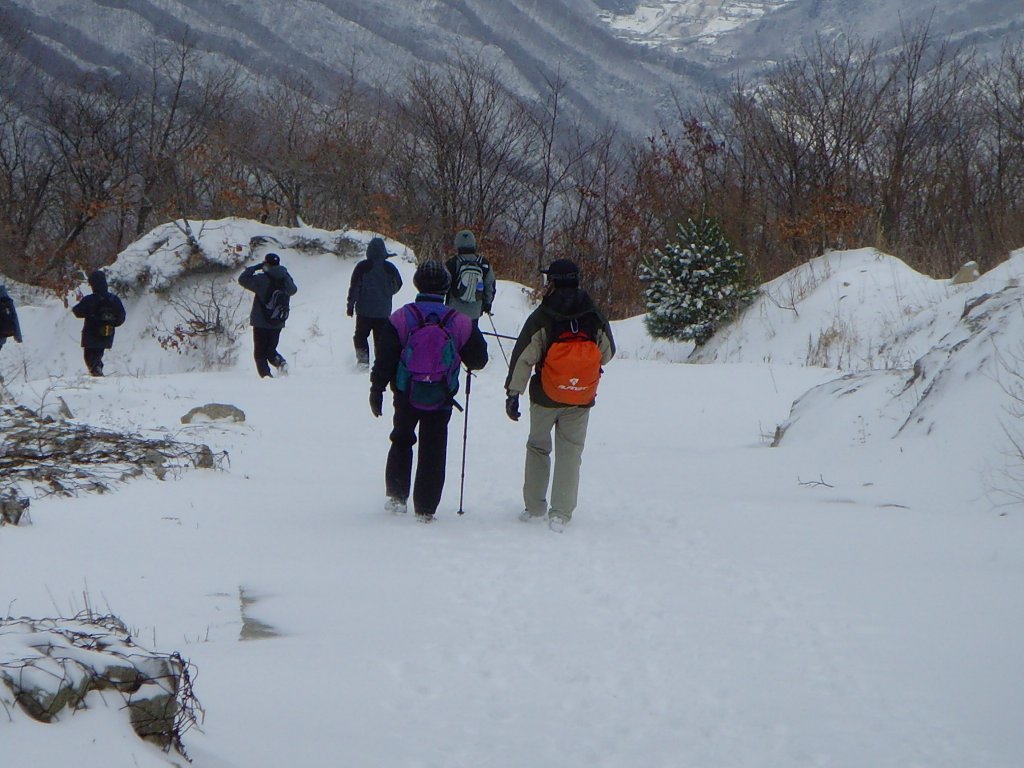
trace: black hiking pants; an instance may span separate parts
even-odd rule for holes
[[[385,471],[386,492],[389,497],[407,501],[410,494],[413,454],[413,446],[418,442],[416,471],[412,497],[415,514],[430,514],[435,512],[440,501],[445,481],[448,426],[452,413],[450,408],[433,411],[424,411],[411,406],[403,394],[398,393],[394,397],[393,428],[390,437],[391,443]]]
[[[90,375],[99,377],[103,376],[103,359],[105,348],[99,348],[87,347],[83,349],[85,363]]]
[[[373,338],[374,357],[379,349],[380,334],[390,321],[389,318],[374,318],[356,314],[355,327],[353,339],[357,362],[361,364],[369,364],[369,347],[368,340],[371,334]]]
[[[262,328],[253,326],[254,358],[257,371],[261,377],[271,377],[270,365],[281,367],[285,362],[284,358],[276,351],[282,329]]]

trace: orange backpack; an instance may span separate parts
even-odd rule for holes
[[[566,405],[589,405],[594,401],[601,373],[601,352],[593,338],[580,330],[577,322],[573,321],[569,329],[557,335],[549,347],[540,370],[540,377],[543,393],[554,402]]]

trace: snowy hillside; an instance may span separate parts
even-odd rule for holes
[[[1020,41],[1024,25],[1019,0],[968,0],[961,2],[926,0],[850,0],[840,3],[825,3],[818,0],[635,0],[601,13],[611,29],[623,37],[648,47],[674,51],[708,65],[721,74],[761,72],[776,62],[799,56],[804,48],[813,47],[816,38],[840,39],[848,34],[866,40],[879,40],[884,47],[897,44],[902,25],[913,31],[926,23],[934,37],[978,48],[982,55],[998,55],[1003,44],[1015,45]]]
[[[712,48],[719,37],[725,33],[755,22],[767,14],[793,0],[715,0],[708,2],[701,0],[662,0],[658,2],[640,2],[631,13],[605,13],[604,17],[611,28],[630,39],[651,46],[663,45],[679,50],[686,50],[696,46]]]
[[[343,300],[349,277],[371,234],[279,229],[228,219],[200,228],[209,266],[189,260],[174,227],[155,232],[123,253],[108,272],[124,292],[130,320],[118,333],[103,380],[84,377],[75,323],[62,303],[9,285],[19,304],[26,342],[0,350],[0,371],[18,402],[44,410],[60,396],[78,422],[201,441],[229,456],[221,470],[188,470],[175,479],[136,478],[105,494],[33,495],[30,524],[0,527],[0,603],[9,617],[71,616],[88,607],[118,615],[145,649],[187,657],[205,717],[183,740],[195,768],[387,766],[584,768],[654,766],[889,768],[1017,768],[1024,745],[1017,722],[1024,707],[1024,666],[1013,639],[1024,632],[1024,519],[1016,507],[994,507],[990,494],[1007,476],[1006,394],[991,379],[991,347],[1013,348],[1022,333],[1016,285],[1022,253],[965,288],[917,275],[892,258],[866,250],[833,254],[766,287],[767,297],[688,365],[691,346],[650,342],[639,317],[613,324],[621,354],[607,366],[584,452],[580,506],[564,535],[519,520],[526,422],[508,422],[503,410],[504,350],[490,339],[491,362],[474,381],[468,412],[451,419],[446,490],[434,525],[383,512],[383,473],[392,408],[378,421],[368,412],[366,375],[356,371]],[[260,381],[253,368],[247,327],[228,348],[164,349],[158,339],[203,285],[244,320],[249,299],[234,282],[242,267],[273,249],[300,286],[280,349],[290,361],[291,375]],[[116,696],[91,692],[84,709],[46,726],[29,719],[0,684],[0,741],[4,765],[163,766],[183,763],[135,737]],[[523,287],[500,280],[493,321],[499,332],[514,335],[533,305]],[[180,422],[189,409],[213,401],[243,409],[246,421]],[[406,285],[398,300],[412,299],[413,254],[391,241]],[[827,328],[850,330],[828,357],[808,358]],[[916,430],[881,429],[897,407],[923,416]],[[911,402],[894,401],[918,361],[922,383]]]

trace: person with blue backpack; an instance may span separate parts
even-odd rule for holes
[[[412,281],[418,292],[415,300],[394,312],[380,337],[380,345],[371,371],[370,408],[375,418],[383,414],[383,392],[389,385],[393,393],[394,418],[385,472],[386,511],[405,514],[411,492],[416,519],[429,524],[434,518],[445,484],[448,428],[459,387],[459,371],[462,364],[469,372],[483,368],[488,360],[486,341],[476,325],[464,314],[445,305],[444,301],[450,282],[449,272],[440,262],[426,261],[417,268]],[[419,443],[414,485],[412,481],[413,446]]]

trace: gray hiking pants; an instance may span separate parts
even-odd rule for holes
[[[523,493],[526,509],[532,515],[541,516],[546,512],[551,516],[569,520],[577,504],[579,473],[589,420],[589,408],[574,406],[551,408],[530,403],[530,430],[527,445]],[[550,507],[547,502],[547,492],[551,471],[552,429],[554,429],[554,476],[551,484]]]

